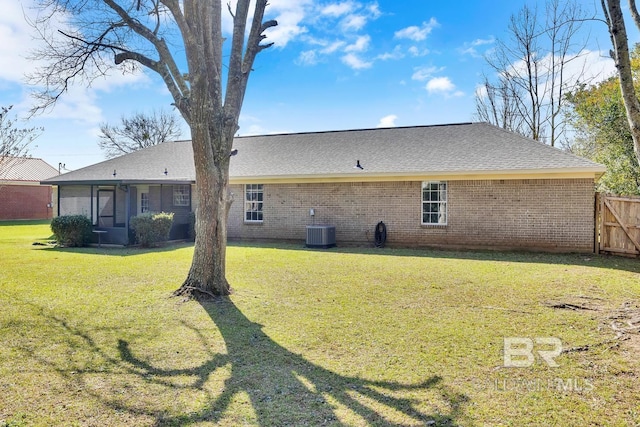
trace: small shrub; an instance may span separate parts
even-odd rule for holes
[[[148,247],[158,242],[168,240],[173,220],[174,213],[156,213],[148,212],[131,218],[130,225],[134,232],[136,237],[136,241],[144,247]]]
[[[83,215],[64,215],[52,219],[51,229],[59,246],[74,247],[81,247],[89,243],[91,239],[92,225],[90,219]]]

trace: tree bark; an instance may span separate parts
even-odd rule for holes
[[[613,57],[619,76],[621,92],[634,145],[634,152],[640,164],[640,103],[637,97],[634,84],[628,45],[628,39],[622,11],[620,5],[620,0],[602,0],[602,6],[608,26],[613,46]],[[634,0],[629,0],[632,11],[636,10]]]
[[[174,294],[178,296],[192,296],[198,298],[210,296],[228,295],[231,287],[226,279],[226,269],[227,217],[232,200],[228,190],[228,161],[216,161],[213,149],[214,145],[230,146],[229,141],[211,141],[218,136],[215,129],[192,129],[194,156],[196,171],[196,193],[198,201],[195,226],[196,236],[193,259],[187,278],[181,287]]]
[[[251,0],[238,0],[234,15],[234,28],[227,75],[227,83],[223,104],[222,83],[222,37],[220,25],[221,2],[205,2],[192,0],[185,2],[185,21],[190,24],[185,39],[190,38],[190,42],[185,43],[191,87],[188,109],[182,113],[190,124],[196,175],[196,192],[198,200],[195,229],[196,239],[192,264],[184,284],[173,294],[183,296],[203,297],[228,295],[231,290],[226,277],[226,265],[227,219],[232,200],[229,190],[229,164],[234,136],[238,129],[238,121],[249,77],[256,55],[272,44],[260,45],[265,29],[277,25],[275,21],[262,22],[268,0],[257,0],[248,38],[245,45],[245,36]]]

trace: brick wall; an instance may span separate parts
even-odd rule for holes
[[[52,202],[52,190],[51,186],[28,185],[6,185],[0,184],[0,220],[9,220],[22,219],[20,220],[49,219],[52,217],[53,209],[47,206]]]
[[[448,223],[444,226],[421,226],[421,182],[338,183],[326,184],[264,184],[264,221],[260,224],[248,224],[243,222],[243,185],[232,185],[236,197],[229,216],[228,233],[231,239],[279,239],[305,242],[305,225],[312,225],[309,209],[315,209],[315,224],[336,225],[336,238],[338,245],[372,243],[376,224],[382,220],[387,225],[387,244],[397,246],[435,246],[515,248],[537,250],[592,252],[594,237],[594,180],[584,179],[560,180],[514,180],[448,181]]]

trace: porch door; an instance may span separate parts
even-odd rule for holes
[[[99,189],[97,193],[98,204],[98,227],[114,227],[115,223],[115,191],[111,190]]]

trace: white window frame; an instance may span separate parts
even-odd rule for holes
[[[183,185],[173,185],[173,206],[181,206],[188,207],[190,204],[190,185],[187,184]]]
[[[138,186],[137,189],[137,198],[138,214],[141,214],[149,211],[150,210],[149,199],[149,186]],[[146,194],[147,200],[147,207],[146,205],[147,210],[144,210],[142,200],[143,202],[143,194]]]
[[[448,222],[448,189],[448,185],[447,181],[422,181],[421,196],[421,225],[438,226],[446,226]],[[433,215],[437,215],[435,222],[431,220]],[[428,221],[425,221],[425,216],[428,216]]]
[[[264,219],[264,188],[263,184],[245,184],[244,189],[244,223],[262,223]]]
[[[145,213],[150,211],[149,206],[149,201],[150,203],[149,197],[149,193],[147,192],[143,192],[145,193],[140,193],[140,213]]]

